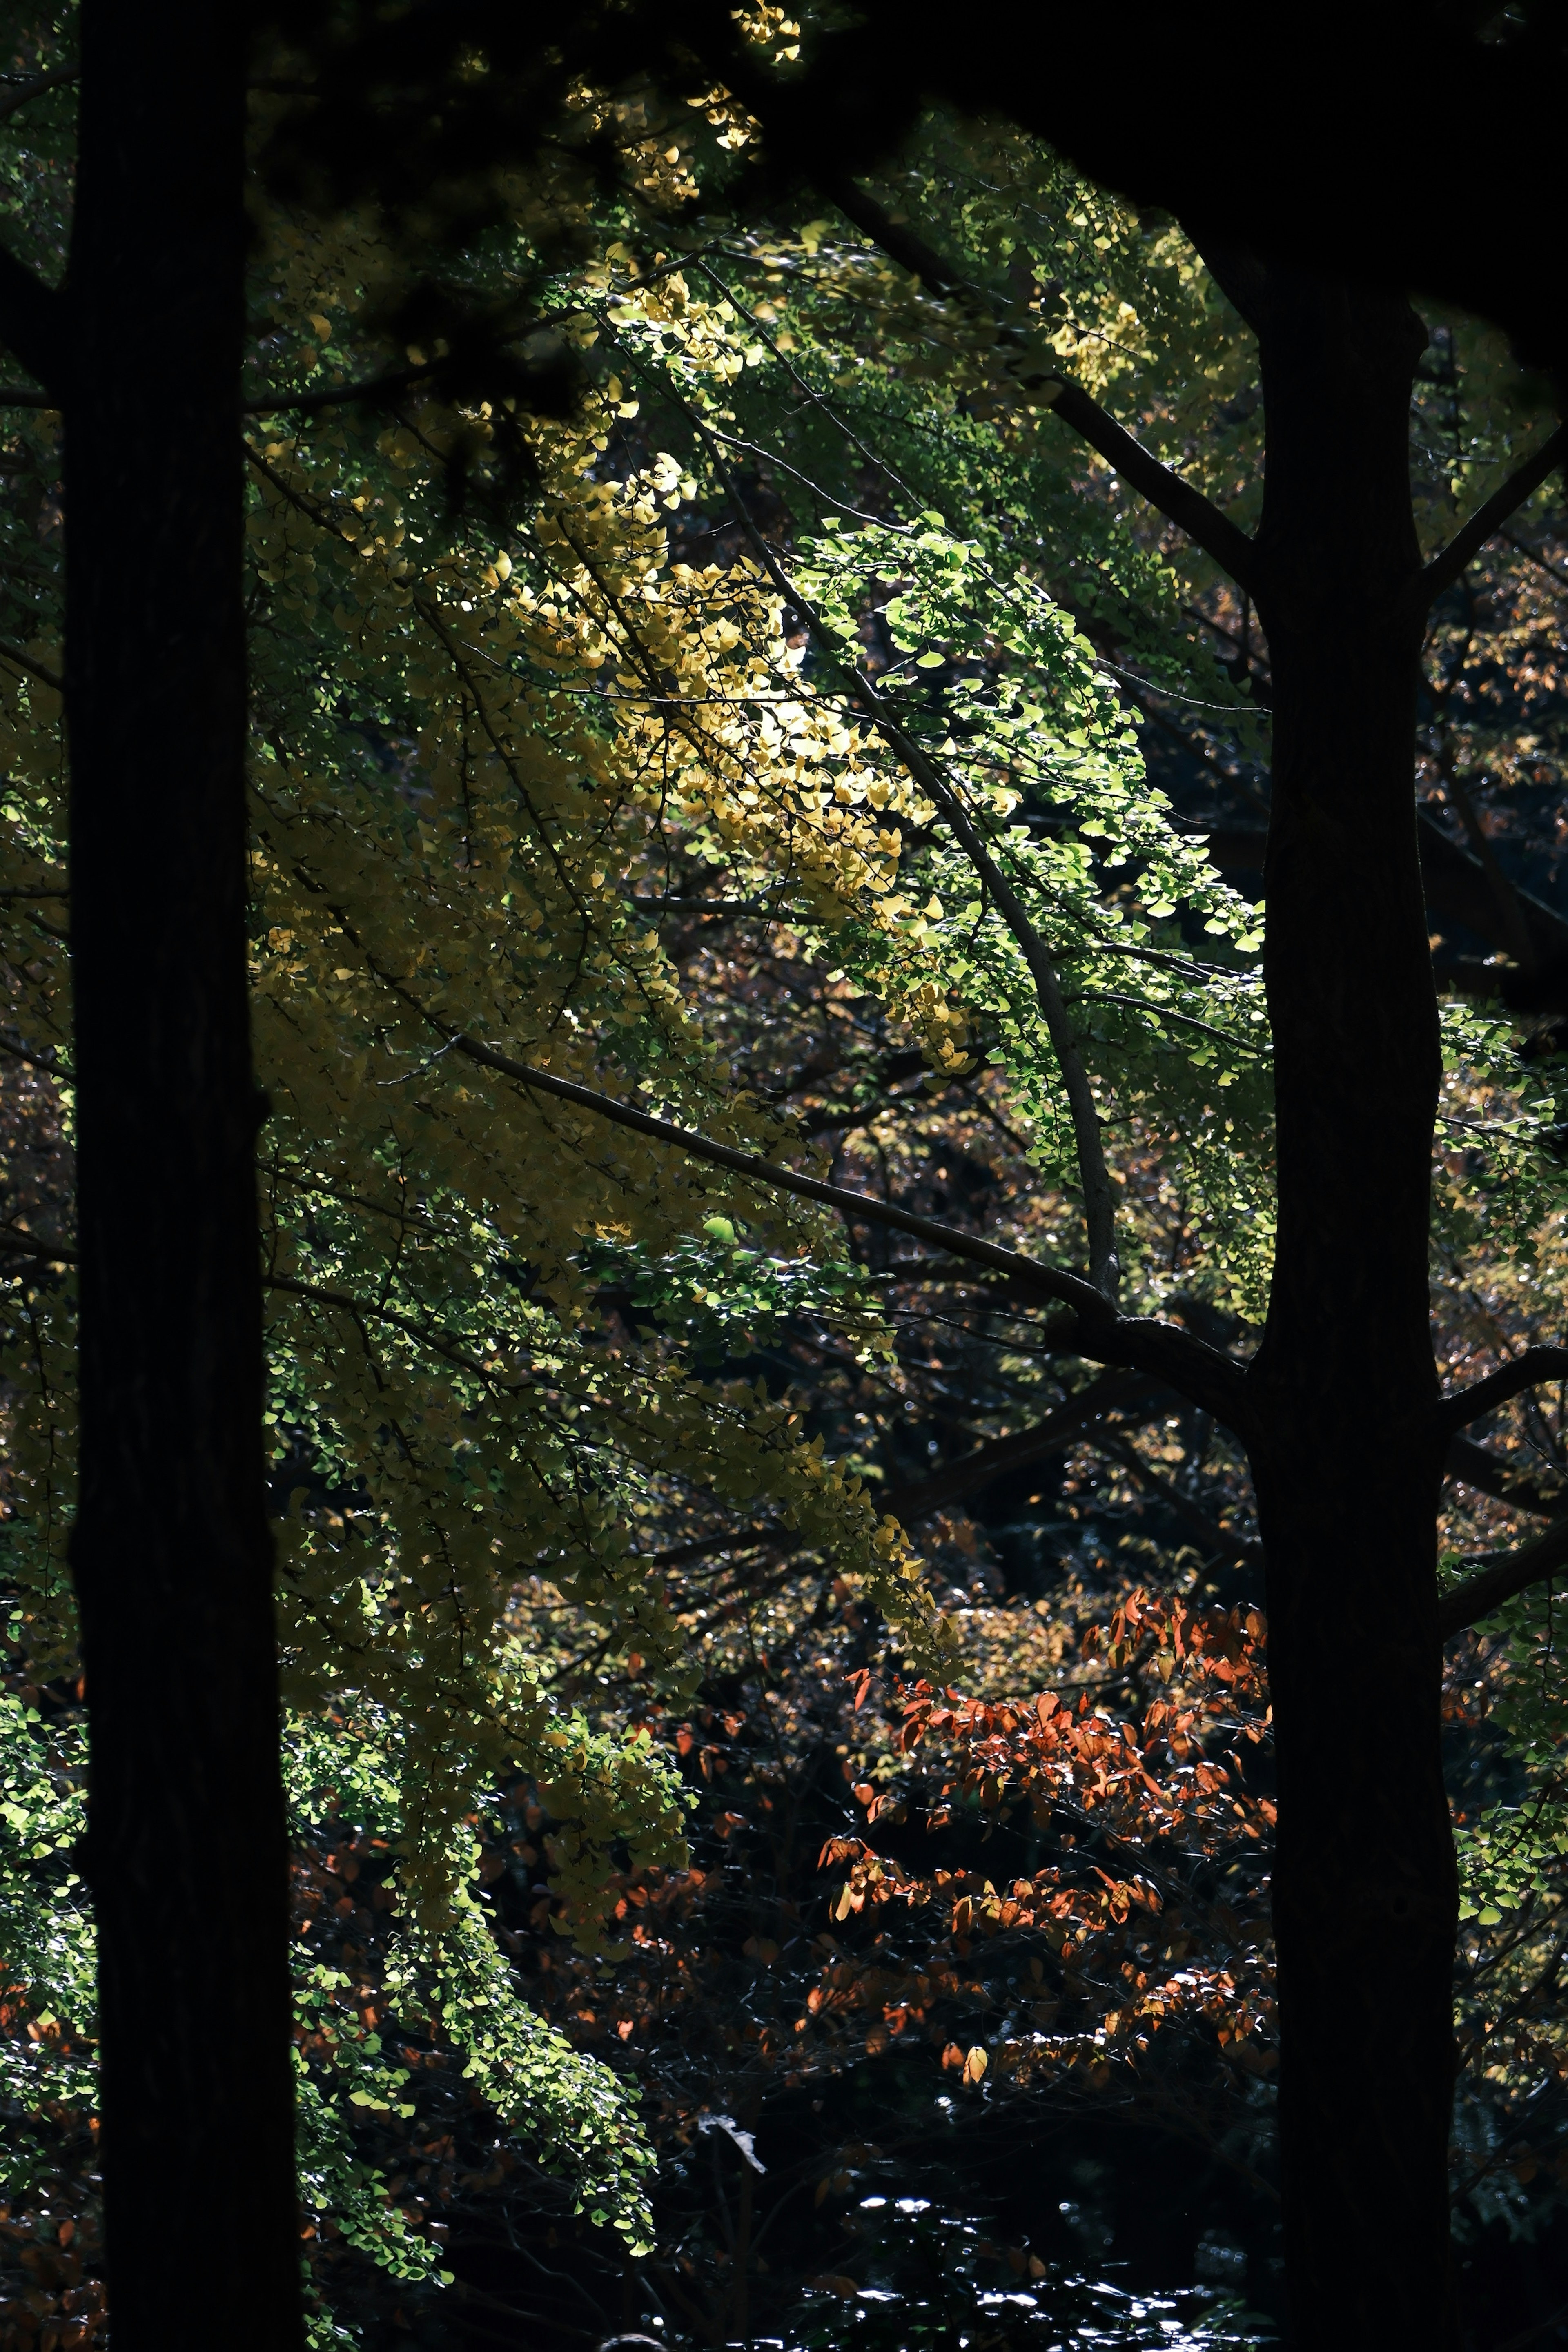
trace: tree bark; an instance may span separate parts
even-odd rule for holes
[[[300,2340],[300,2242],[294,2188],[285,1833],[261,1430],[263,1372],[247,977],[246,699],[238,404],[243,327],[245,12],[184,0],[85,0],[78,201],[68,272],[70,348],[66,381],[67,642],[80,1240],[80,1500],[71,1554],[81,1613],[91,1757],[87,1866],[98,1919],[107,2258],[116,2352],[203,2352],[213,2343],[283,2352]]]
[[[1279,1241],[1266,1336],[1247,1378],[1252,1459],[1266,1556],[1280,1804],[1274,1910],[1281,2001],[1280,2135],[1290,2343],[1354,2352],[1458,2345],[1449,2284],[1447,2147],[1454,2068],[1452,1981],[1458,1885],[1441,1765],[1435,1531],[1442,1468],[1428,1300],[1429,1168],[1440,1065],[1436,1006],[1422,892],[1413,785],[1420,559],[1407,476],[1410,386],[1426,331],[1404,299],[1215,257],[1215,272],[1258,331],[1267,415],[1267,475],[1254,582],[1275,676],[1273,794],[1266,866],[1266,976],[1275,1045]],[[1356,1463],[1348,1488],[1323,1465]]]

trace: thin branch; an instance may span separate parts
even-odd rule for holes
[[[79,78],[79,68],[70,67],[56,68],[29,78],[20,86],[0,100],[0,121],[5,121],[37,98],[51,90],[75,83]]]
[[[1488,879],[1506,944],[1516,962],[1528,973],[1538,962],[1536,949],[1522,902],[1501,866],[1465,784],[1459,777],[1451,744],[1445,740],[1440,744],[1435,758],[1450,799],[1461,821],[1473,853]]]
[[[281,391],[241,401],[241,413],[264,415],[287,411],[313,411],[356,403],[385,400],[439,373],[436,366],[428,366],[391,372],[355,383],[300,393]]]
[[[1459,1435],[1450,1440],[1445,1457],[1446,1474],[1514,1509],[1552,1520],[1568,1516],[1568,1490],[1550,1491],[1531,1479],[1516,1475],[1509,1462],[1471,1440]]]
[[[1261,1566],[1264,1549],[1259,1543],[1240,1538],[1214,1519],[1138,1454],[1137,1449],[1111,1433],[1100,1433],[1089,1440],[1094,1451],[1120,1465],[1162,1500],[1213,1556],[1249,1566]]]
[[[771,916],[778,913],[783,886],[773,893],[728,901],[700,898],[656,898],[633,894],[629,903],[640,912],[653,914],[698,915],[731,920],[758,916]]]
[[[973,1449],[942,1470],[911,1484],[889,1489],[880,1498],[881,1507],[910,1527],[1006,1473],[1016,1471],[1079,1442],[1110,1408],[1141,1403],[1148,1413],[1164,1411],[1169,1400],[1150,1393],[1142,1377],[1119,1370],[1102,1374],[1079,1394],[1038,1423]]]
[[[889,1092],[874,1100],[859,1104],[826,1106],[799,1113],[802,1132],[810,1138],[837,1132],[840,1139],[870,1126],[888,1114],[913,1107],[931,1107],[938,1097],[920,1083],[901,1093]]]
[[[341,1291],[269,1272],[259,1276],[262,1290],[290,1296],[347,1315],[359,1326],[367,1321],[385,1324],[482,1381],[493,1391],[510,1393],[531,1386],[531,1381],[498,1380],[495,1370],[445,1336],[408,1316]],[[52,1263],[79,1265],[80,1253],[69,1245],[43,1243],[26,1234],[0,1231],[0,1259],[11,1254]]]
[[[1568,574],[1560,570],[1538,550],[1531,548],[1512,531],[1505,531],[1500,534],[1509,545],[1544,572],[1560,588],[1568,589]]]
[[[1011,1277],[1023,1287],[1099,1325],[1119,1320],[1105,1296],[1080,1276],[1047,1266],[1011,1250],[863,1193],[778,1165],[761,1155],[718,1141],[573,1081],[512,1058],[460,1032],[452,1032],[429,1016],[455,1050],[479,1064],[535,1090],[551,1094],[593,1114],[775,1191],[781,1190],[832,1208],[849,1218],[889,1226],[947,1254],[968,1258]]]
[[[1568,1347],[1532,1347],[1479,1381],[1440,1401],[1436,1408],[1437,1426],[1443,1435],[1452,1434],[1531,1388],[1550,1381],[1568,1379]]]
[[[1418,610],[1426,610],[1448,587],[1458,581],[1474,557],[1568,454],[1568,433],[1561,424],[1530,458],[1515,470],[1423,569],[1415,588]]]
[[[1074,1319],[1060,1331],[1061,1351],[1139,1370],[1167,1383],[1243,1436],[1251,1424],[1246,1400],[1247,1367],[1175,1326],[1154,1319],[1121,1316],[1101,1291],[1079,1276],[1047,1266],[1017,1253],[875,1198],[779,1166],[758,1154],[728,1146],[576,1083],[520,1062],[445,1024],[426,1009],[424,1016],[454,1050],[503,1076],[719,1167],[772,1191],[788,1192],[856,1218],[910,1234],[938,1252],[967,1259],[1008,1276],[1026,1294],[1068,1307]]]
[[[279,391],[240,400],[239,414],[265,415],[290,411],[314,412],[349,404],[389,400],[437,373],[433,367],[393,372],[370,379],[304,392]],[[12,386],[0,386],[0,407],[57,409],[61,405],[58,396],[51,392]]]
[[[281,1293],[346,1314],[359,1325],[367,1320],[385,1324],[482,1381],[491,1391],[510,1393],[531,1385],[531,1381],[498,1380],[495,1370],[459,1346],[410,1317],[393,1309],[356,1298],[351,1294],[271,1273],[261,1276],[261,1286],[266,1291]]]
[[[1158,1020],[1167,1020],[1190,1027],[1250,1058],[1260,1060],[1268,1058],[1260,1050],[1226,1031],[1172,1006],[1122,993],[1089,989],[1079,992],[1066,1001],[1070,1003],[1086,1003],[1105,1004],[1147,1013]]]
[[[28,1066],[39,1069],[64,1084],[74,1084],[74,1073],[54,1053],[47,1049],[22,1047],[0,1034],[0,1051]]]
[[[1091,1284],[1113,1301],[1120,1277],[1115,1234],[1115,1198],[1100,1130],[1099,1113],[1054,963],[1020,898],[992,856],[954,785],[903,728],[872,681],[858,670],[846,671],[837,658],[838,644],[819,615],[788,578],[757,530],[710,432],[700,415],[688,412],[737,511],[751,552],[784,598],[803,615],[839,677],[841,690],[860,700],[879,732],[935,803],[1008,926],[1030,972],[1067,1092],[1083,1192]]]
[[[1081,387],[1041,369],[1035,374],[1011,370],[1021,389],[1041,398],[1134,489],[1208,553],[1242,587],[1252,590],[1254,542],[1203,495],[1141,446]],[[906,224],[895,221],[876,199],[846,177],[830,182],[826,190],[842,212],[935,296],[959,299],[989,314],[995,306],[984,291],[969,283]],[[1018,349],[1026,341],[1018,328],[1003,325],[998,340]]]
[[[29,1234],[16,1231],[0,1232],[0,1258],[10,1255],[27,1257],[51,1265],[74,1265],[79,1263],[79,1252],[68,1245],[43,1242]]]
[[[1568,1561],[1568,1519],[1565,1516],[1529,1543],[1509,1552],[1486,1556],[1469,1564],[1477,1571],[1439,1598],[1438,1612],[1442,1639],[1447,1641],[1523,1591],[1555,1575]]]

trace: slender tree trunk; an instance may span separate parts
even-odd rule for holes
[[[1441,1475],[1427,1275],[1430,1151],[1441,1061],[1414,807],[1414,703],[1421,627],[1413,599],[1420,567],[1407,477],[1410,386],[1426,331],[1401,299],[1221,264],[1219,272],[1259,331],[1268,429],[1265,509],[1258,541],[1258,597],[1275,679],[1273,798],[1266,870],[1267,980],[1276,1049],[1279,1244],[1266,1336],[1252,1372],[1253,1462],[1267,1559],[1280,1804],[1275,1913],[1281,2001],[1281,2160],[1291,2344],[1355,2352],[1457,2345],[1449,2284],[1447,2156],[1454,2069],[1451,1993],[1457,1904],[1454,1856],[1441,1771],[1435,1532]]]
[[[300,2341],[299,2230],[293,2179],[285,1845],[261,1433],[262,1349],[253,1162],[258,1105],[250,1067],[246,973],[245,678],[237,400],[243,326],[245,11],[191,0],[85,0],[78,206],[69,262],[70,354],[67,383],[67,650],[71,768],[71,877],[79,1161],[81,1499],[71,1554],[82,1619],[91,1757],[89,1862],[99,1927],[103,2171],[115,2352],[207,2352],[212,2345],[283,2352]]]

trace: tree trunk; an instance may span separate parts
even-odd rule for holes
[[[88,1867],[98,1918],[107,2250],[115,2352],[205,2352],[213,2343],[283,2352],[300,2340],[300,2244],[293,2169],[285,1837],[261,1431],[262,1352],[246,963],[245,667],[238,393],[243,327],[245,11],[183,0],[88,0],[82,11],[79,184],[69,266],[70,348],[66,386],[67,649],[71,771],[70,842],[79,1173],[81,1496],[71,1555],[81,1612],[91,1759]]]
[[[1279,1230],[1267,1333],[1249,1379],[1254,1472],[1266,1552],[1280,1806],[1274,1914],[1281,1999],[1280,2131],[1290,2341],[1357,2352],[1458,2344],[1449,2287],[1447,2147],[1453,2079],[1452,1978],[1458,1887],[1441,1767],[1435,1528],[1441,1476],[1427,1275],[1430,1153],[1440,1067],[1436,1009],[1421,885],[1413,784],[1420,560],[1407,478],[1410,386],[1426,331],[1402,299],[1221,263],[1219,273],[1259,332],[1268,430],[1265,507],[1257,546],[1257,597],[1275,681],[1273,796],[1266,868],[1266,973],[1276,1055]]]

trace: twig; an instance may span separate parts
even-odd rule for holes
[[[1514,511],[1542,485],[1568,452],[1568,434],[1561,424],[1531,457],[1511,474],[1422,570],[1414,592],[1418,609],[1424,611],[1448,587],[1457,582],[1468,565]]]

